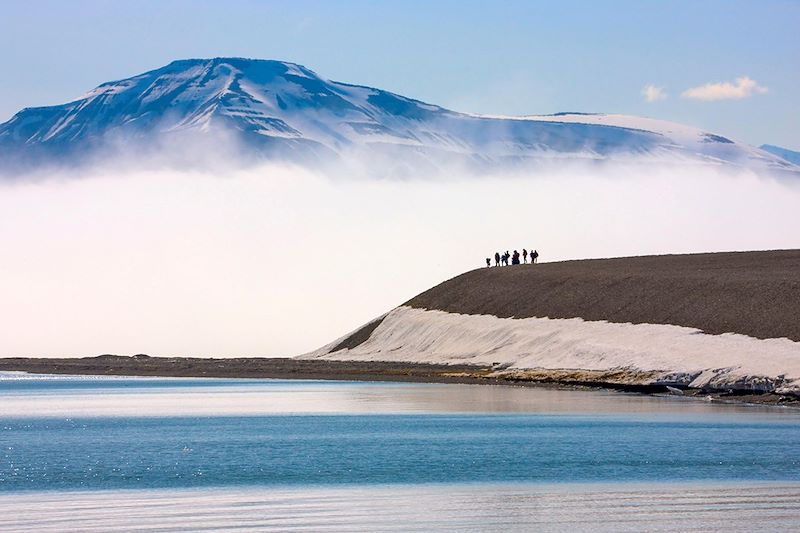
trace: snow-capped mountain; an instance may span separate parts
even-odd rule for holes
[[[695,164],[730,165],[795,172],[800,168],[762,150],[697,129],[661,121],[616,115],[566,113],[547,116],[503,117],[460,113],[378,89],[331,81],[302,66],[287,62],[234,58],[181,60],[131,78],[107,83],[64,105],[24,109],[0,127],[0,165],[76,162],[86,158],[169,147],[187,140],[199,143],[203,152],[224,146],[236,146],[242,160],[285,159],[312,165],[340,160],[349,155],[367,155],[383,165],[405,168],[440,168],[447,163],[461,163],[473,168],[564,158],[597,160],[622,159],[637,156]]]

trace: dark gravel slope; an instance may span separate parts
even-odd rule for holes
[[[501,317],[518,317],[580,318],[613,322],[672,324],[697,328],[712,334],[735,332],[759,338],[785,337],[800,342],[800,250],[655,256],[574,261],[487,268],[471,271],[447,281],[415,297],[405,304],[412,307],[466,314],[489,314]]]

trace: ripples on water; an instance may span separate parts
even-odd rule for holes
[[[0,497],[0,530],[34,532],[219,531],[300,532],[423,532],[440,531],[463,532],[631,532],[797,532],[800,513],[800,485],[750,485],[746,486],[716,485],[576,486],[449,486],[312,488],[296,490],[281,489],[141,491],[23,494]]]
[[[511,387],[424,384],[122,378],[102,379],[68,378],[36,379],[11,373],[0,375],[0,529],[14,531],[125,531],[133,528],[165,530],[362,531],[628,531],[755,530],[800,529],[800,457],[794,446],[800,439],[800,413],[784,409],[721,405],[675,398],[657,398],[608,392],[566,391]]]

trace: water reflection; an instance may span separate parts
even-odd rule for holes
[[[26,377],[6,373],[0,377],[0,417],[80,417],[177,416],[248,416],[294,414],[397,414],[516,413],[578,415],[653,415],[682,418],[689,416],[732,416],[759,419],[767,416],[772,423],[781,418],[796,422],[800,419],[800,411],[781,408],[738,405],[667,396],[657,397],[611,391],[567,390],[515,386],[286,380],[248,380],[169,378]]]

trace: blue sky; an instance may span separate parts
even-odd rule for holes
[[[800,1],[529,1],[339,1],[170,1],[104,2],[95,0],[39,1],[0,0],[0,122],[23,107],[63,103],[103,82],[127,77],[185,57],[240,56],[288,60],[300,63],[331,79],[374,86],[461,111],[502,114],[534,114],[564,111],[610,112],[650,116],[694,125],[753,144],[770,143],[800,150]],[[711,83],[730,83],[690,93],[707,99],[688,98],[681,93]],[[650,96],[667,96],[648,103],[641,93],[647,84],[659,88]]]

